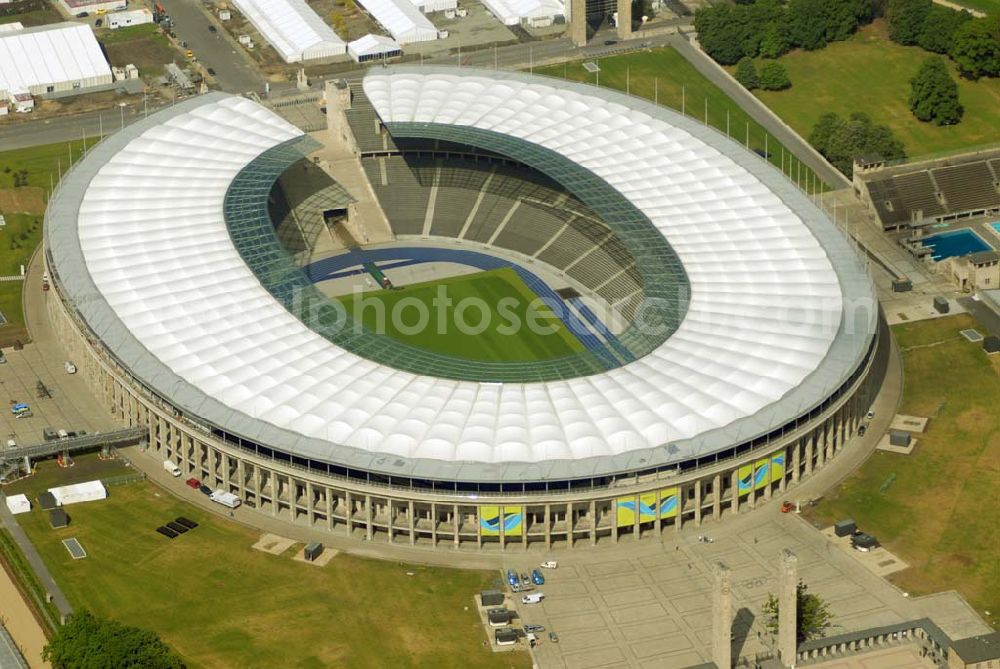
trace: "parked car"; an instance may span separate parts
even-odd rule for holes
[[[866,417],[869,421],[873,419],[875,414],[873,410],[871,410],[867,413]]]
[[[212,495],[213,491],[212,489],[207,486],[202,484],[199,487],[200,492],[208,496]]]
[[[7,361],[1,349],[0,352],[0,364],[3,364],[7,362]]]
[[[879,547],[880,545],[877,539],[873,536],[861,531],[857,531],[852,535],[850,540],[852,548],[860,552],[869,552]]]
[[[95,27],[100,28],[103,24],[103,19],[99,18],[95,21]]]
[[[617,40],[609,39],[604,41],[604,45],[609,46],[617,44]]]
[[[538,632],[545,632],[545,625],[524,625],[524,634],[532,634]]]
[[[23,413],[30,411],[30,408],[28,404],[21,402],[16,402],[11,406],[11,410],[12,414],[16,416]]]
[[[534,584],[539,586],[544,584],[545,580],[543,576],[539,570],[536,569],[531,572],[531,579]]]
[[[512,586],[518,583],[518,577],[516,572],[512,569],[508,569],[506,573],[506,577],[508,582]]]
[[[539,593],[525,594],[521,599],[521,603],[526,605],[540,603],[544,598],[544,593],[538,592]]]
[[[44,427],[43,430],[43,439],[46,441],[52,441],[58,439],[58,435],[56,429],[51,427]]]
[[[207,74],[211,76],[215,76],[216,74],[215,70],[213,68],[209,67],[208,69],[207,67]]]
[[[542,562],[540,566],[547,569],[556,569],[558,566],[558,562],[554,560],[549,560]]]
[[[217,33],[217,28],[213,25],[209,25],[208,28],[209,32],[212,33]]]
[[[858,435],[860,436],[864,436],[867,430],[867,426],[863,424],[859,426],[858,431]]]
[[[554,643],[558,643],[559,639],[558,635],[553,631],[550,631],[548,635],[550,641]]]
[[[64,364],[64,368],[67,374],[73,375],[77,372],[77,368],[74,363],[70,361],[66,361]]]
[[[201,485],[199,480],[193,477],[185,481],[186,485],[190,487],[195,490],[199,490]]]
[[[783,501],[780,509],[782,513],[788,513],[794,511],[796,507],[794,503],[790,501]]]

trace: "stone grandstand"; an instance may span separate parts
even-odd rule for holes
[[[346,114],[361,154],[362,165],[397,238],[431,238],[474,243],[511,252],[552,267],[614,306],[626,320],[632,321],[645,296],[634,258],[597,214],[548,177],[535,170],[501,156],[471,150],[467,146],[438,141],[399,145],[385,132],[360,87],[352,87],[352,107]]]
[[[1000,213],[1000,149],[991,151],[918,163],[889,166],[879,160],[861,160],[855,163],[854,176],[855,192],[871,211],[875,212],[885,230],[895,230],[911,226]]]

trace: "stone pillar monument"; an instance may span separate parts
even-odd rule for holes
[[[586,45],[587,35],[586,0],[569,0],[570,16],[569,22],[570,28],[570,37],[574,46],[581,47]]]
[[[781,554],[780,570],[778,588],[779,613],[778,626],[778,641],[777,648],[780,659],[785,666],[794,668],[796,661],[797,639],[797,556],[789,549],[784,549]]]
[[[731,669],[732,665],[731,640],[732,635],[733,607],[731,572],[722,562],[715,564],[714,573],[712,628],[712,659],[718,669]]]
[[[631,0],[617,0],[617,34],[620,39],[630,39],[632,36],[632,4]]]

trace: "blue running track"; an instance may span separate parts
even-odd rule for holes
[[[632,362],[635,358],[631,353],[615,336],[582,300],[580,297],[574,297],[569,299],[569,301],[583,317],[611,347],[625,363]]]
[[[546,283],[533,273],[507,260],[470,250],[419,247],[400,247],[368,250],[355,249],[311,263],[303,268],[312,283],[364,273],[363,263],[374,263],[383,271],[397,267],[427,262],[449,262],[474,267],[484,271],[505,268],[512,268],[530,289],[536,293],[553,311],[574,336],[609,369],[619,367],[620,363],[599,338],[565,305],[559,297]]]

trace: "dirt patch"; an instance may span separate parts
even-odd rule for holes
[[[48,668],[52,666],[41,659],[42,650],[48,641],[44,632],[33,615],[30,608],[6,570],[0,565],[0,614],[9,633],[16,643],[32,669],[43,667]]]
[[[257,550],[274,555],[280,555],[297,542],[294,540],[265,532],[252,547]]]
[[[44,191],[39,187],[21,187],[14,189],[0,189],[0,213],[43,214],[45,210]]]
[[[992,422],[992,416],[980,407],[976,407],[964,412],[957,417],[955,422],[957,427],[962,431],[975,433],[981,431],[987,425]]]

